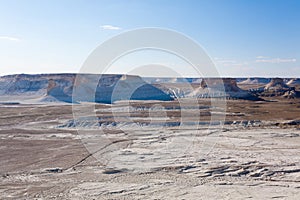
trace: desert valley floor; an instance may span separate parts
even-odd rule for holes
[[[114,109],[120,117],[125,110],[125,104],[94,104],[99,121],[106,124],[100,138],[96,133],[100,131],[92,125],[84,122],[89,113],[82,113],[82,119],[78,119],[79,127],[74,127],[73,114],[72,110],[93,104],[73,105],[69,104],[0,104],[0,199],[154,199],[296,199],[300,198],[300,99],[289,100],[280,97],[267,101],[227,100],[226,119],[222,127],[207,124],[179,126],[171,122],[167,126],[143,125],[150,112],[153,119],[161,120],[165,117],[173,122],[177,122],[180,117],[175,101],[135,101],[131,103],[131,116],[134,120],[134,126],[130,126],[120,119],[119,124],[111,121]],[[201,121],[208,121],[212,113],[209,99],[199,100]],[[157,104],[161,105],[160,109],[149,109]]]

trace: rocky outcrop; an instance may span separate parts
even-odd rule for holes
[[[173,100],[172,97],[156,87],[152,85],[147,83],[137,76],[125,75],[119,76],[118,79],[112,78],[111,75],[103,75],[101,79],[97,88],[95,97],[97,102],[111,103],[112,102],[122,100],[162,100],[166,101]],[[113,81],[107,81],[106,82],[107,78]]]
[[[143,77],[143,81],[144,80],[149,83],[153,84],[170,83],[200,83],[202,79],[203,78],[165,78],[161,77],[161,78]]]
[[[270,82],[262,89],[264,90],[259,91],[259,95],[266,97],[280,96],[284,96],[287,97],[293,95],[288,93],[296,88],[289,87],[285,82],[284,79],[280,78],[272,78]]]
[[[289,90],[291,91],[286,91],[283,95],[283,97],[290,99],[300,98],[298,97],[300,97],[300,93],[299,92],[294,90]]]
[[[224,87],[225,92],[237,92],[242,90],[237,86],[237,84],[236,79],[232,78],[211,78],[207,79],[203,79],[200,84],[202,89],[209,88],[215,90],[223,90]]]
[[[263,100],[245,90],[243,90],[237,86],[237,82],[236,79],[232,78],[205,78],[207,79],[203,79],[201,83],[199,88],[194,91],[192,95],[202,98],[222,98],[235,99],[256,100]]]
[[[70,80],[59,79],[55,80],[54,79],[50,79],[48,82],[48,85],[46,94],[46,98],[50,96],[58,100],[59,101],[67,102],[71,103],[72,101],[72,93],[73,89],[74,79]]]
[[[290,86],[300,85],[300,79],[299,78],[295,78],[290,80],[286,83],[289,87]]]
[[[222,98],[233,99],[262,100],[259,96],[263,97],[282,96],[286,98],[299,98],[299,93],[296,84],[300,79],[289,79],[273,78],[269,83],[264,86],[260,85],[259,88],[247,90],[248,86],[242,89],[238,86],[242,86],[241,82],[237,86],[237,79],[231,78],[142,78],[138,76],[109,74],[100,75],[90,74],[45,74],[35,75],[19,74],[0,77],[0,97],[14,96],[18,96],[23,100],[23,96],[29,97],[34,96],[38,101],[47,102],[88,102],[111,103],[121,100],[172,100],[178,98]],[[251,83],[255,84],[257,83],[261,84],[265,81],[271,79],[265,78],[250,78],[243,80],[245,84]],[[148,83],[155,80],[155,83]]]
[[[100,75],[86,74],[80,74],[78,77],[77,74],[54,74],[28,75],[22,74],[20,75],[13,75],[0,77],[0,95],[15,95],[19,96],[26,95],[28,96],[32,95],[41,97],[40,101],[44,102],[47,101],[52,101],[73,102],[73,88],[77,89],[75,99],[79,101],[84,101],[104,103],[111,103],[120,100],[172,100],[173,98],[159,89],[150,84],[147,83],[137,76],[119,75],[102,75],[99,80]]]
[[[247,78],[246,80],[242,79],[238,82],[238,84],[255,85],[262,84],[266,84],[270,82],[270,78]]]
[[[298,98],[300,95],[299,96],[299,91],[297,91],[297,83],[298,79],[284,78],[286,79],[280,78],[274,78],[270,79],[269,83],[262,87],[256,88],[252,88],[248,89],[251,93],[257,96],[264,97],[282,97],[290,99]],[[244,84],[240,83],[240,87],[241,86]]]
[[[232,78],[206,78],[202,79],[198,78],[197,81],[192,82],[188,82],[179,84],[180,83],[166,83],[156,84],[156,86],[173,97],[176,98],[219,98],[234,99],[257,100],[263,100],[256,95],[246,90],[244,90],[238,87],[236,79]]]
[[[22,74],[18,74],[16,75],[12,75],[4,76],[0,77],[0,95],[21,95],[19,94],[26,95],[43,95],[47,94],[48,87],[49,85],[49,81],[54,80],[55,80],[56,84],[60,84],[63,86],[68,85],[72,85],[76,75],[74,74],[46,74],[34,75]]]
[[[285,83],[283,79],[281,78],[272,78],[272,80],[266,85],[264,89],[268,91],[286,91],[290,89],[290,87],[286,84]]]

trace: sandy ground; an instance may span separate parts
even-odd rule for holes
[[[97,115],[101,122],[107,121],[106,125],[99,128],[85,122],[74,128],[72,105],[0,105],[0,199],[189,199],[300,199],[300,129],[296,120],[300,119],[299,100],[289,100],[279,99],[271,102],[227,101],[226,121],[224,127],[214,126],[210,127],[206,124],[180,126],[161,126],[140,124],[130,125],[124,116],[117,120],[119,124],[111,125],[112,108],[108,105],[96,105]],[[130,116],[135,123],[148,120],[150,116],[158,121],[178,121],[180,115],[175,102],[160,102],[162,107],[168,107],[167,110],[154,109],[151,115],[147,109],[154,103],[136,102],[130,106],[138,109],[130,111]],[[212,111],[209,101],[200,101],[201,121],[209,121]],[[114,106],[119,116],[123,116],[126,109],[121,104]],[[84,112],[79,120],[85,120],[89,114]],[[191,108],[191,114],[198,109]],[[191,121],[195,120],[191,115]]]

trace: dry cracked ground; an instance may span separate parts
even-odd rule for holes
[[[209,100],[200,100],[198,108],[182,108],[175,102],[133,102],[130,106],[120,103],[112,106],[101,104],[93,105],[96,113],[82,112],[81,117],[73,120],[72,105],[27,105],[1,104],[0,109],[0,199],[154,199],[284,199],[300,199],[300,131],[299,127],[300,111],[300,100],[291,100],[278,99],[270,101],[260,102],[240,101],[236,100],[228,101],[224,126],[206,124],[214,113]],[[189,109],[190,121],[197,121],[196,116],[200,112],[200,123],[179,126],[181,109]],[[92,105],[73,105],[73,109],[79,110]]]

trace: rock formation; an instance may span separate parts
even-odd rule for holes
[[[252,92],[260,96],[264,97],[268,97],[279,96],[290,99],[297,98],[299,98],[300,96],[300,92],[293,86],[297,86],[297,79],[288,79],[276,78],[272,78],[271,80],[265,87],[261,88],[263,90],[252,90]],[[292,86],[294,87],[289,87]]]
[[[138,76],[118,75],[102,75],[99,81],[99,75],[87,74],[80,74],[78,77],[77,74],[54,74],[28,75],[22,74],[20,75],[13,75],[0,77],[0,95],[25,96],[23,95],[30,96],[31,95],[35,97],[40,96],[40,101],[50,101],[73,102],[73,90],[76,86],[76,100],[81,101],[89,101],[103,103],[111,103],[118,100],[127,100],[131,99],[138,100],[172,100],[172,97],[152,85],[145,82]]]
[[[288,85],[283,82],[285,81],[281,78],[272,78],[272,80],[266,85],[264,89],[268,91],[285,91],[290,89]]]
[[[266,84],[270,82],[270,78],[248,78],[245,80],[242,79],[237,83],[242,84],[248,84],[252,85],[257,84],[255,85],[260,84]]]
[[[13,102],[15,97],[19,97],[20,102],[24,99],[34,99],[38,102],[87,102],[110,103],[121,100],[172,100],[178,98],[223,98],[232,99],[263,100],[258,97],[283,96],[287,98],[299,98],[299,92],[297,92],[299,79],[289,79],[273,78],[267,85],[262,84],[271,79],[265,78],[253,78],[243,79],[237,86],[237,80],[233,78],[148,78],[144,79],[138,76],[128,75],[105,74],[100,76],[95,74],[48,74],[32,75],[20,74],[18,75],[11,75],[0,77],[0,98],[12,97]],[[243,87],[242,83],[250,85]],[[257,88],[251,89],[251,84]],[[148,83],[154,80],[156,83]],[[284,82],[288,80],[287,84]]]
[[[300,79],[298,78],[294,78],[290,80],[286,83],[289,87],[290,86],[300,85]]]
[[[283,95],[283,97],[290,99],[292,99],[300,97],[300,96],[299,92],[298,92],[294,90],[289,90],[291,91],[286,91]]]
[[[203,79],[201,83],[199,88],[194,91],[193,95],[195,95],[201,98],[221,98],[236,99],[257,100],[261,100],[261,99],[247,91],[240,88],[237,85],[236,79],[232,78],[205,78],[207,79]]]

